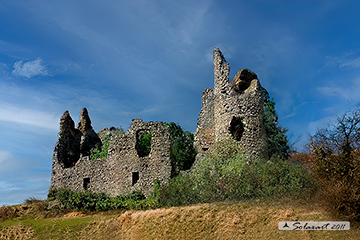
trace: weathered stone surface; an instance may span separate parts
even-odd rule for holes
[[[80,118],[77,129],[82,133],[80,144],[80,153],[84,156],[89,156],[90,154],[90,150],[96,146],[100,146],[101,148],[102,143],[101,139],[99,137],[93,129],[91,125],[91,121],[86,108],[81,109]]]
[[[202,151],[206,151],[213,144],[215,139],[214,124],[215,124],[214,117],[214,92],[212,88],[208,88],[203,90],[202,101],[202,108],[199,115],[197,128],[196,133],[194,137],[195,142],[194,144],[196,149],[202,149]]]
[[[68,111],[65,111],[61,117],[60,120],[60,131],[68,130],[72,130],[76,127],[75,126],[74,122],[70,115]]]
[[[252,80],[255,79],[257,79],[257,75],[251,71],[247,69],[241,69],[243,70],[239,70],[234,77],[231,82],[231,84],[236,90],[243,91],[247,89],[250,85]]]
[[[256,74],[246,69],[240,70],[230,84],[229,79],[229,72],[230,68],[219,48],[215,48],[213,52],[214,70],[214,89],[211,90],[207,89],[203,93],[202,108],[199,115],[197,128],[195,134],[195,146],[199,153],[200,158],[204,156],[204,152],[215,142],[223,138],[232,137],[237,140],[242,148],[248,161],[255,161],[260,158],[267,158],[267,152],[266,135],[263,118],[264,104],[263,92],[265,91],[261,86]]]
[[[111,136],[112,134],[116,132],[116,128],[112,126],[113,127],[101,129],[98,133],[97,135],[98,135],[102,142],[104,141],[107,136]]]
[[[81,132],[74,128],[74,122],[70,115],[66,110],[60,119],[60,131],[58,135],[58,140],[55,146],[54,154],[54,158],[62,167],[66,168],[74,166],[78,160],[80,156],[80,146]]]
[[[96,146],[100,146],[101,148],[102,142],[101,140],[93,129],[89,129],[82,134],[80,144],[80,153],[84,156],[89,156],[90,154],[90,150]]]
[[[222,92],[226,91],[227,85],[229,81],[229,77],[230,67],[219,48],[214,48],[213,53],[214,74],[215,85],[214,90],[215,88],[215,96],[217,93],[216,91],[220,91]]]
[[[90,118],[89,117],[88,112],[86,108],[81,109],[80,118],[77,128],[78,129],[84,134],[87,131],[91,129],[92,129],[91,122]]]

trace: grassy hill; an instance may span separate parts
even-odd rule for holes
[[[143,211],[129,210],[102,212],[77,212],[65,211],[53,212],[41,210],[45,201],[36,201],[27,204],[12,206],[2,206],[0,212],[0,239],[302,239],[360,239],[360,226],[351,222],[351,228],[347,231],[278,231],[278,221],[338,221],[342,219],[334,219],[314,200],[302,198],[300,199],[280,199],[214,203],[210,204],[200,204],[183,207],[162,208]]]

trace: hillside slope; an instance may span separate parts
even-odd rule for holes
[[[165,208],[143,211],[130,210],[121,212],[93,213],[72,212],[56,217],[43,218],[22,216],[15,219],[0,222],[0,239],[210,239],[320,239],[360,239],[360,228],[352,223],[349,231],[278,231],[278,221],[327,221],[340,219],[333,219],[323,211],[320,205],[305,204],[299,200],[273,200],[271,201],[261,201],[230,203],[201,204],[190,206]]]

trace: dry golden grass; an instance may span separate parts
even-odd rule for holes
[[[310,204],[310,199],[301,199],[295,200],[289,199],[265,200],[246,201],[234,203],[222,203],[204,204],[182,207],[161,208],[153,210],[141,211],[131,210],[123,212],[113,212],[111,216],[104,213],[89,214],[81,212],[72,212],[57,218],[39,219],[23,222],[19,221],[11,223],[6,221],[0,224],[1,239],[123,239],[253,239],[360,239],[360,230],[358,225],[351,223],[351,229],[347,231],[278,231],[278,221],[333,221],[341,219],[334,219],[317,204]],[[9,236],[20,236],[24,238],[10,238]]]
[[[0,229],[0,239],[18,240],[23,239],[31,239],[31,238],[34,234],[34,230],[30,227],[22,225],[15,225],[17,226],[5,227]]]
[[[115,218],[93,222],[84,229],[82,231],[80,239],[197,239],[360,239],[360,229],[352,224],[350,231],[278,231],[278,221],[324,221],[335,220],[325,213],[321,206],[305,204],[290,200],[278,200],[280,201],[228,203],[205,204],[183,207],[179,207],[163,208],[154,210],[140,211],[131,210],[126,212]]]

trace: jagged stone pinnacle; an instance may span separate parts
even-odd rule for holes
[[[229,77],[230,67],[219,48],[214,48],[213,51],[213,56],[214,72],[214,76],[215,88],[222,88],[225,84],[229,82]]]
[[[60,119],[60,131],[71,130],[73,130],[75,128],[75,124],[73,120],[70,115],[68,110],[66,110],[63,114]]]
[[[89,117],[88,112],[86,108],[81,109],[80,118],[77,128],[79,130],[84,134],[84,132],[88,131],[88,130],[92,129],[91,122],[90,118]]]

